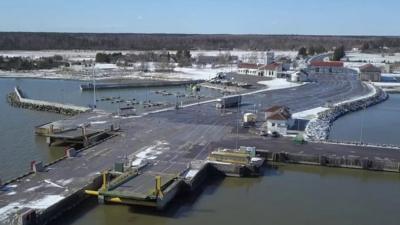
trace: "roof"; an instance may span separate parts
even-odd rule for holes
[[[260,69],[267,70],[275,70],[281,65],[277,63],[273,63],[271,64],[265,65],[260,68]]]
[[[266,119],[271,120],[287,120],[291,118],[290,113],[289,115],[285,113],[281,112],[277,112],[279,113],[275,113],[271,115]]]
[[[381,69],[380,68],[375,66],[371,64],[367,64],[360,67],[360,72],[381,72]]]
[[[286,107],[278,105],[275,105],[265,110],[265,112],[275,112],[280,110],[281,109],[287,108]]]
[[[309,64],[312,66],[319,67],[343,67],[344,65],[344,63],[340,61],[313,61]]]
[[[241,68],[250,69],[257,69],[261,67],[263,65],[258,64],[242,63],[237,67]]]
[[[281,106],[275,105],[277,106],[273,106],[267,109],[266,108],[266,112],[270,112],[271,113],[268,117],[267,119],[276,120],[287,120],[292,117],[289,111],[289,108],[285,106]]]

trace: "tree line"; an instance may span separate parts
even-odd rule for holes
[[[0,70],[10,71],[15,70],[30,70],[47,69],[51,69],[56,68],[62,65],[69,66],[69,64],[63,61],[63,60],[62,56],[56,55],[55,56],[49,57],[43,57],[38,59],[34,59],[22,57],[6,57],[0,56]]]
[[[0,32],[0,50],[40,50],[57,49],[72,50],[76,49],[89,50],[160,50],[164,49],[173,50],[195,49],[212,50],[232,50],[236,49],[247,50],[255,50],[264,51],[269,49],[290,50],[297,50],[301,47],[321,46],[326,49],[332,49],[333,47],[342,45],[347,49],[355,47],[365,47],[368,51],[381,50],[385,48],[396,49],[400,49],[400,37],[338,36],[318,36],[296,35],[236,35],[220,34],[216,35],[206,34],[135,34],[131,33],[127,34],[119,34],[111,33],[107,34],[85,33],[41,33],[19,32]]]

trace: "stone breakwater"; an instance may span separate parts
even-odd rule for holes
[[[16,87],[13,92],[9,93],[6,97],[7,102],[12,106],[15,107],[22,108],[39,111],[43,111],[57,113],[66,115],[71,116],[84,112],[86,112],[91,110],[90,108],[71,105],[44,101],[38,100],[28,99],[23,97],[20,90]]]
[[[386,100],[388,97],[387,93],[380,88],[369,84],[369,85],[373,91],[373,94],[358,99],[352,100],[337,104],[329,109],[325,111],[318,113],[316,118],[311,120],[308,124],[305,130],[305,139],[312,141],[324,141],[328,139],[332,123],[337,119],[342,116],[350,112],[354,112],[365,108],[379,103]]]

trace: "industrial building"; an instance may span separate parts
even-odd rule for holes
[[[309,66],[308,68],[311,73],[320,74],[336,74],[343,73],[345,72],[344,63],[339,61],[312,61]]]
[[[381,69],[371,64],[367,64],[362,66],[358,69],[360,70],[359,77],[359,79],[363,81],[368,81],[377,82],[381,81]]]

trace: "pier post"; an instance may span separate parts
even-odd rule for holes
[[[51,145],[53,141],[51,137],[46,137],[46,144],[47,142],[48,146],[52,146]]]
[[[84,124],[83,126],[81,126],[82,131],[83,143],[84,146],[88,146],[89,144],[88,139],[86,135],[86,128]]]
[[[25,208],[23,208],[17,212],[17,224],[20,225],[36,225],[37,223],[36,211],[33,209]]]
[[[75,157],[76,155],[76,150],[73,148],[69,148],[65,150],[65,153],[66,157],[71,158]]]
[[[32,171],[36,173],[41,172],[45,171],[44,170],[43,164],[40,160],[40,162],[32,161],[31,163],[31,167]]]
[[[52,134],[54,133],[54,126],[55,125],[51,124],[49,129],[49,133]]]

